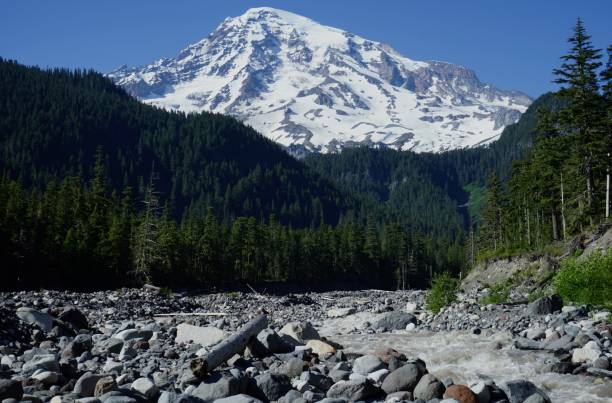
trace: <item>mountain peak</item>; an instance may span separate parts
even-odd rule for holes
[[[189,112],[204,110],[229,114],[236,116],[296,154],[307,152],[331,152],[358,145],[384,146],[403,150],[438,151],[484,144],[497,138],[505,125],[515,122],[531,101],[526,95],[512,91],[504,91],[480,82],[472,70],[451,63],[415,61],[403,56],[387,45],[368,40],[343,30],[322,25],[310,19],[287,11],[266,7],[248,9],[243,15],[226,19],[208,37],[184,49],[175,58],[159,60],[147,66],[115,70],[108,75],[132,94],[147,102],[166,108]]]

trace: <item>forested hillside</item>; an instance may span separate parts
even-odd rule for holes
[[[561,89],[557,95],[565,101],[556,109],[540,108],[538,117],[537,138],[532,151],[514,164],[510,181],[507,187],[493,174],[488,181],[485,207],[479,248],[490,254],[506,254],[542,248],[552,242],[570,238],[609,220],[609,176],[612,148],[612,45],[607,50],[607,63],[603,64],[601,51],[594,48],[582,23],[579,19],[569,40],[569,52],[561,58],[563,64],[553,72]]]
[[[383,287],[426,286],[431,273],[443,270],[457,272],[463,265],[463,247],[459,238],[424,236],[413,228],[379,220],[376,211],[369,211],[358,204],[362,197],[338,190],[332,183],[284,152],[281,148],[232,118],[205,113],[188,115],[172,113],[141,104],[95,72],[46,71],[3,60],[0,64],[0,163],[0,256],[5,272],[2,287],[47,287],[52,286],[96,288],[147,282],[171,285],[208,286],[235,282],[286,281],[314,284],[324,280]]]
[[[156,188],[162,201],[169,203],[170,215],[179,219],[187,207],[206,213],[206,207],[213,207],[219,217],[228,222],[234,217],[244,215],[267,219],[273,212],[281,223],[302,227],[322,223],[337,224],[340,215],[352,206],[351,198],[339,192],[328,182],[285,153],[280,147],[231,117],[207,113],[188,115],[164,111],[138,102],[98,73],[93,72],[60,70],[46,71],[0,60],[0,171],[12,178],[18,178],[26,185],[45,186],[53,179],[75,176],[87,181],[94,176],[93,170],[96,153],[101,150],[111,189],[119,191],[128,186],[132,188],[137,198],[142,198],[146,184],[153,174],[156,178]]]

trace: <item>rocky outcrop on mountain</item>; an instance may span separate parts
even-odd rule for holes
[[[174,58],[161,59],[143,67],[122,66],[107,75],[113,80],[142,101],[166,108],[188,112],[205,110],[233,115],[249,124],[266,136],[287,147],[290,152],[299,155],[310,152],[335,152],[343,148],[361,145],[390,147],[398,150],[439,151],[485,144],[497,138],[505,125],[516,122],[531,102],[529,97],[519,92],[501,90],[480,81],[472,70],[458,65],[437,61],[414,61],[403,56],[388,46],[338,29],[321,25],[307,18],[277,9],[263,7],[250,9],[241,16],[227,19],[208,37],[184,49]]]

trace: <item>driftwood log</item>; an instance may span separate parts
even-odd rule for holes
[[[255,337],[268,326],[268,321],[266,315],[261,315],[246,324],[234,334],[214,347],[208,354],[203,357],[195,359],[191,361],[190,367],[194,375],[201,379],[205,378],[210,372],[237,353],[241,353],[246,347],[251,339]]]

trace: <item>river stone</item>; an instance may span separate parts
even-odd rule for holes
[[[45,385],[48,386],[56,384],[58,382],[60,375],[59,373],[51,371],[42,371],[34,374],[31,378],[37,380],[41,382]]]
[[[327,311],[327,316],[330,318],[338,318],[347,316],[355,313],[356,309],[354,307],[351,307],[347,308],[333,308]]]
[[[148,341],[152,337],[153,333],[151,330],[143,329],[127,329],[117,333],[113,337],[124,341],[135,340],[135,339]]]
[[[404,330],[409,323],[413,323],[416,324],[417,318],[413,315],[409,313],[398,311],[393,311],[388,313],[387,313],[381,318],[375,321],[371,326],[374,329],[378,329],[383,328],[389,330]]]
[[[38,354],[40,355],[35,355],[23,365],[21,373],[26,377],[32,375],[35,371],[40,370],[46,370],[56,372],[60,372],[60,367],[55,355],[51,354]]]
[[[191,324],[182,323],[177,326],[177,333],[175,339],[175,343],[187,343],[192,342],[208,347],[215,345],[227,338],[227,333],[217,327],[211,326],[202,327],[190,325]]]
[[[158,391],[157,387],[150,379],[143,377],[137,379],[131,384],[130,389],[140,393],[147,397],[147,399],[152,400],[157,395]]]
[[[530,304],[527,309],[528,313],[535,315],[542,315],[551,314],[557,311],[562,310],[563,306],[563,302],[562,298],[558,295],[553,295],[551,296],[546,296],[539,299]]]
[[[316,340],[320,339],[320,335],[318,333],[314,328],[310,322],[290,322],[280,329],[279,333],[290,337],[296,341],[300,343],[305,343],[309,340],[315,339]]]
[[[395,392],[387,395],[385,401],[391,403],[391,402],[395,403],[403,401],[412,401],[412,393],[407,391],[401,391],[399,392]]]
[[[278,373],[282,373],[286,375],[291,378],[298,376],[302,373],[307,366],[305,362],[299,358],[295,357],[288,360],[281,365],[277,370]]]
[[[368,380],[369,379],[376,384],[381,384],[391,371],[385,368],[379,370],[372,372],[367,375]]]
[[[83,334],[79,334],[66,346],[62,352],[62,359],[76,358],[86,351],[90,350],[93,346],[93,342],[90,335]]]
[[[51,331],[53,327],[53,317],[48,314],[29,307],[21,307],[17,309],[16,314],[22,321],[38,326],[42,330],[47,333]]]
[[[523,403],[546,403],[546,399],[541,395],[536,393],[527,398]]]
[[[242,381],[228,374],[216,372],[199,384],[200,385],[191,392],[192,395],[207,402],[211,402],[217,399],[224,398],[244,392],[244,385]]]
[[[21,400],[23,393],[23,388],[21,382],[16,380],[8,379],[0,379],[0,401],[6,399],[10,399]]]
[[[332,379],[322,374],[316,372],[310,371],[305,371],[300,375],[300,380],[305,381],[309,384],[324,392],[325,392],[335,383]]]
[[[422,369],[417,364],[409,363],[392,372],[386,377],[381,386],[384,391],[388,394],[400,391],[410,391],[412,392],[423,374]]]
[[[533,394],[540,394],[544,398],[545,403],[550,403],[550,400],[546,394],[538,388],[532,383],[526,380],[515,380],[509,381],[502,382],[498,385],[501,390],[506,394],[509,403],[522,403]]]
[[[279,353],[288,353],[294,350],[293,348],[284,342],[280,336],[272,329],[264,329],[257,335],[257,339],[269,352],[274,354]]]
[[[372,372],[382,369],[386,368],[385,363],[377,356],[372,354],[368,354],[355,359],[353,366],[353,372],[360,374],[365,376]]]
[[[262,397],[264,397],[270,401],[276,401],[286,394],[291,388],[291,383],[288,376],[281,374],[274,374],[269,372],[255,377],[256,383],[259,390],[263,395]]]
[[[444,399],[454,399],[461,403],[479,403],[478,397],[471,389],[464,385],[450,385],[446,390],[443,395]]]
[[[601,350],[595,341],[590,341],[584,345],[584,347],[575,349],[572,354],[572,363],[583,363],[595,361],[601,354]]]
[[[490,391],[488,385],[484,382],[481,381],[471,386],[471,390],[477,395],[479,403],[489,403],[491,396]]]
[[[251,396],[244,394],[239,394],[232,396],[215,400],[215,403],[263,403],[262,401]],[[291,402],[286,402],[289,403]]]
[[[117,390],[118,386],[116,382],[112,376],[106,376],[99,379],[96,384],[94,390],[94,397],[99,398],[103,395],[109,392]]]
[[[370,381],[366,380],[358,381],[350,380],[348,381],[340,381],[331,386],[331,388],[327,391],[326,396],[329,398],[333,398],[337,399],[344,398],[353,402],[362,401],[380,394],[380,390],[373,385]]]
[[[319,357],[323,357],[327,354],[332,353],[336,353],[337,349],[333,346],[325,341],[320,340],[316,340],[309,340],[306,344],[306,348],[311,348],[313,353],[317,354]]]
[[[78,330],[83,329],[88,329],[89,327],[87,317],[79,310],[75,307],[71,306],[66,306],[63,310],[58,317],[62,322],[66,323],[74,328]]]
[[[414,390],[414,399],[422,399],[426,401],[436,398],[442,398],[443,394],[445,390],[445,386],[434,376],[431,374],[426,374],[421,377]]]
[[[96,385],[99,380],[108,376],[109,375],[103,374],[95,374],[91,372],[85,372],[76,382],[73,391],[76,394],[83,397],[93,397],[95,391]]]

